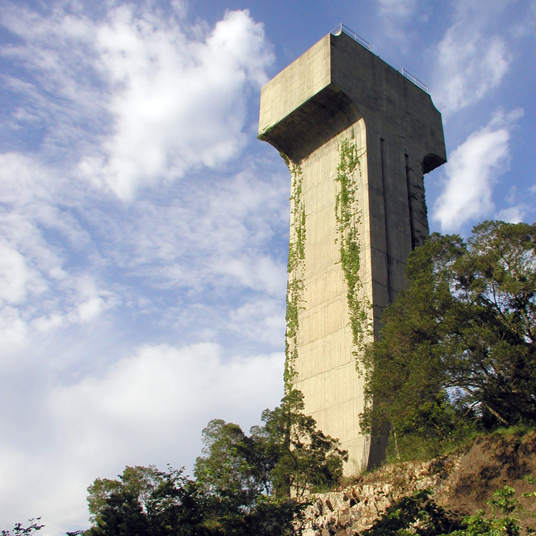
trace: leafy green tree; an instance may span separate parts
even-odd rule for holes
[[[249,505],[254,503],[255,499],[262,493],[270,493],[269,473],[271,469],[270,460],[265,456],[260,442],[254,437],[248,437],[238,425],[226,422],[220,419],[214,419],[208,423],[207,427],[203,430],[203,445],[202,456],[198,457],[195,465],[194,474],[198,483],[204,487],[209,493],[232,498],[239,504]]]
[[[195,482],[183,476],[182,471],[169,468],[165,472],[157,470],[154,466],[148,467],[135,466],[126,468],[118,480],[98,479],[88,488],[89,494],[88,501],[93,527],[86,532],[87,536],[173,536],[208,535],[212,533],[205,527],[206,507],[203,496]]]
[[[262,415],[263,426],[256,426],[251,429],[251,436],[247,436],[238,425],[218,420],[212,420],[203,432],[204,447],[202,456],[197,459],[194,473],[198,481],[209,491],[222,496],[231,495],[242,498],[245,504],[253,504],[256,498],[263,494],[273,493],[279,498],[302,497],[305,493],[336,484],[342,476],[343,463],[347,460],[347,453],[340,448],[339,442],[318,430],[314,418],[304,414],[303,394],[296,390],[291,390],[282,400],[281,405],[273,410],[265,410]]]
[[[342,474],[343,463],[347,458],[347,453],[340,449],[338,441],[326,436],[318,430],[314,419],[303,414],[303,397],[300,392],[293,390],[284,397],[280,406],[272,410],[265,410],[262,415],[264,425],[253,427],[248,437],[238,425],[220,420],[212,420],[203,431],[203,452],[196,462],[194,473],[210,502],[211,528],[220,530],[224,534],[235,534],[279,535],[299,533],[299,518],[306,504],[297,500],[307,492],[326,487],[338,482]]]
[[[90,521],[94,522],[98,521],[100,515],[112,496],[132,497],[139,506],[142,512],[147,511],[148,503],[152,494],[161,482],[163,478],[162,473],[153,466],[147,467],[139,466],[131,467],[127,466],[117,480],[97,478],[88,489],[88,506],[90,514]]]
[[[303,497],[306,493],[331,487],[339,482],[343,473],[343,464],[348,458],[347,452],[341,449],[339,441],[323,434],[317,427],[315,419],[303,413],[304,408],[303,395],[299,390],[290,390],[282,400],[281,405],[273,410],[265,410],[261,416],[265,426],[252,429],[253,437],[264,444],[264,449],[273,467],[270,472],[271,484],[276,497]]]
[[[208,525],[214,532],[224,534],[248,534],[253,524],[258,525],[260,521],[260,507],[262,494],[269,492],[268,474],[265,468],[266,460],[264,454],[255,440],[247,436],[238,425],[214,418],[203,431],[203,445],[202,456],[198,457],[194,470],[195,479],[207,496],[209,505],[208,514],[209,518]],[[273,517],[280,518],[272,508]],[[265,534],[261,529],[257,527],[258,534]],[[287,520],[290,524],[292,515]]]
[[[468,428],[477,425],[487,428],[536,421],[536,224],[511,224],[495,221],[488,221],[476,226],[466,244],[459,236],[432,235],[424,246],[414,251],[408,259],[407,278],[409,285],[383,313],[381,338],[367,348],[364,359],[368,405],[361,419],[367,430],[379,430],[387,424],[391,427],[391,446],[399,452],[410,451],[413,456],[419,447],[424,449],[423,455],[435,454],[446,443],[466,434]]]
[[[303,398],[300,392],[292,391],[287,394],[278,408],[263,412],[264,425],[253,427],[248,437],[238,425],[217,419],[209,422],[203,433],[203,452],[196,462],[194,471],[196,482],[184,477],[181,471],[170,469],[164,473],[153,467],[127,467],[118,479],[96,479],[89,489],[88,503],[93,525],[86,536],[251,536],[281,536],[301,534],[300,521],[307,502],[298,500],[307,492],[336,483],[342,475],[342,465],[348,454],[340,449],[338,441],[326,436],[317,430],[314,419],[303,414]]]

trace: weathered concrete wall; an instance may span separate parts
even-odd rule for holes
[[[336,179],[339,162],[338,146],[342,140],[354,135],[358,154],[362,154],[361,159],[362,175],[358,170],[354,173],[357,183],[357,205],[366,213],[368,204],[365,142],[366,134],[363,119],[356,123],[315,151],[302,162],[303,177],[303,197],[306,213],[306,226],[303,307],[299,312],[298,353],[294,366],[297,372],[295,386],[304,393],[307,412],[315,418],[321,430],[341,440],[343,448],[349,450],[350,462],[347,472],[357,473],[368,456],[369,443],[368,438],[360,433],[359,415],[363,410],[363,377],[356,373],[352,334],[347,296],[347,284],[340,260],[340,238],[335,213],[335,202],[339,186]],[[370,248],[364,247],[361,252],[360,280],[364,283],[363,295],[372,304]],[[370,235],[367,217],[357,224],[361,238]]]
[[[358,283],[349,291],[359,296],[362,309],[368,310],[369,322],[377,336],[381,312],[405,285],[405,263],[410,252],[427,237],[428,227],[422,175],[446,161],[441,117],[428,95],[376,56],[345,34],[330,35],[324,38],[262,88],[259,132],[260,137],[288,156],[292,176],[291,199],[291,231],[287,328],[287,380],[303,392],[307,412],[315,417],[323,432],[340,439],[351,458],[345,472],[351,474],[378,462],[382,455],[382,445],[371,445],[370,438],[360,433],[359,414],[363,409],[363,379],[355,370],[356,340],[363,336],[355,333],[357,313],[348,298],[350,280],[347,267],[341,260],[341,243],[358,241],[359,257]],[[349,144],[358,163],[344,175],[349,180],[350,200],[346,210],[347,221],[341,226],[341,159]]]

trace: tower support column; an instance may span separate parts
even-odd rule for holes
[[[344,471],[350,475],[379,462],[384,448],[361,431],[358,418],[364,407],[364,378],[355,370],[362,346],[369,338],[378,336],[381,312],[405,286],[405,268],[408,254],[425,240],[428,230],[423,175],[446,161],[441,115],[434,106],[429,95],[345,33],[329,34],[263,87],[259,124],[260,138],[270,143],[285,156],[291,175],[291,208],[287,305],[286,388],[298,388],[304,395],[305,411],[314,417],[323,432],[340,440],[350,457]]]

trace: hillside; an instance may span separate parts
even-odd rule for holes
[[[353,536],[370,527],[377,518],[394,502],[403,497],[411,496],[418,490],[431,489],[437,504],[455,512],[461,516],[475,512],[479,508],[490,509],[486,502],[492,498],[494,491],[506,485],[513,487],[525,510],[520,523],[525,527],[536,526],[535,498],[522,498],[521,493],[533,491],[535,487],[528,484],[524,477],[529,474],[536,475],[536,431],[525,434],[493,435],[477,437],[457,453],[425,462],[411,462],[387,465],[374,472],[360,477],[349,486],[337,491],[315,495],[312,504],[306,512],[306,529],[303,536]]]

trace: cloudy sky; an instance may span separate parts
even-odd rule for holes
[[[276,150],[256,139],[260,87],[341,22],[370,42],[372,50],[397,69],[405,68],[429,86],[435,104],[443,114],[449,163],[426,177],[431,230],[468,234],[473,224],[488,218],[533,222],[536,218],[535,0],[343,0],[324,2],[317,0],[155,0],[123,2],[119,0],[0,0],[0,530],[31,517],[43,516],[45,536],[87,527],[86,489],[96,477],[115,477],[126,465],[191,466],[200,449],[201,430],[211,418],[220,417],[250,428],[264,408],[276,406],[282,394],[289,176]]]

